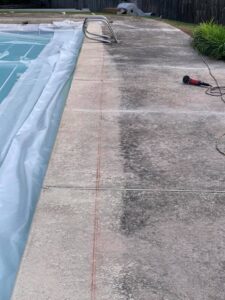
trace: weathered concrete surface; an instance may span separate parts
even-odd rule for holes
[[[210,81],[207,69],[199,56],[190,48],[190,37],[164,23],[144,19],[126,18],[122,21],[115,18],[114,25],[121,43],[114,46],[105,46],[88,42],[84,44],[50,164],[42,196],[39,203],[30,237],[21,267],[13,299],[19,300],[42,299],[59,300],[63,299],[82,300],[224,300],[225,296],[225,185],[224,181],[225,159],[215,149],[215,141],[225,130],[225,106],[219,99],[207,96],[202,89],[181,85],[182,75],[200,76],[202,80]],[[224,64],[210,61],[213,71],[221,83],[224,77]]]

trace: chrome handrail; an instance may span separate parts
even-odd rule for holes
[[[83,24],[83,31],[86,37],[89,39],[105,43],[118,43],[118,41],[116,35],[113,30],[108,20],[105,16],[88,16],[90,17],[86,17]],[[89,30],[88,32],[88,24],[91,22],[102,22],[107,27],[110,34],[111,35],[102,35],[90,32]]]

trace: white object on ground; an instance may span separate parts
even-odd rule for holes
[[[138,8],[136,4],[132,3],[128,3],[124,2],[122,3],[121,3],[117,6],[118,12],[118,13],[125,14],[125,13],[129,15],[140,16],[151,16],[152,13],[151,12],[149,13],[145,13],[140,9]]]

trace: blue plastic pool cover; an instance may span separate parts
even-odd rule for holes
[[[8,80],[4,86],[10,83],[11,85],[4,93],[1,99],[0,108],[0,300],[6,300],[10,299],[16,276],[27,238],[33,215],[40,192],[50,156],[71,82],[71,78],[82,43],[83,38],[81,22],[62,22],[49,25],[28,25],[24,26],[12,25],[0,25],[0,80],[2,75]],[[15,60],[15,55],[10,58],[12,48],[9,44],[19,51]],[[16,78],[9,75],[14,73],[16,65],[19,73]],[[11,68],[11,73],[5,74],[7,67]],[[21,56],[18,55],[22,45],[23,51]],[[35,50],[32,55],[30,48]],[[13,79],[14,83],[12,88]]]

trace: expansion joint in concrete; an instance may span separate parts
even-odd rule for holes
[[[126,188],[102,187],[98,187],[98,191],[122,191],[120,192],[127,191],[139,191],[148,192],[167,193],[196,193],[215,194],[225,194],[225,190],[209,190],[199,189],[201,190],[193,189],[161,189],[141,188]],[[53,189],[69,189],[81,191],[96,191],[96,187],[83,187],[68,185],[47,185],[42,189],[46,190]]]

